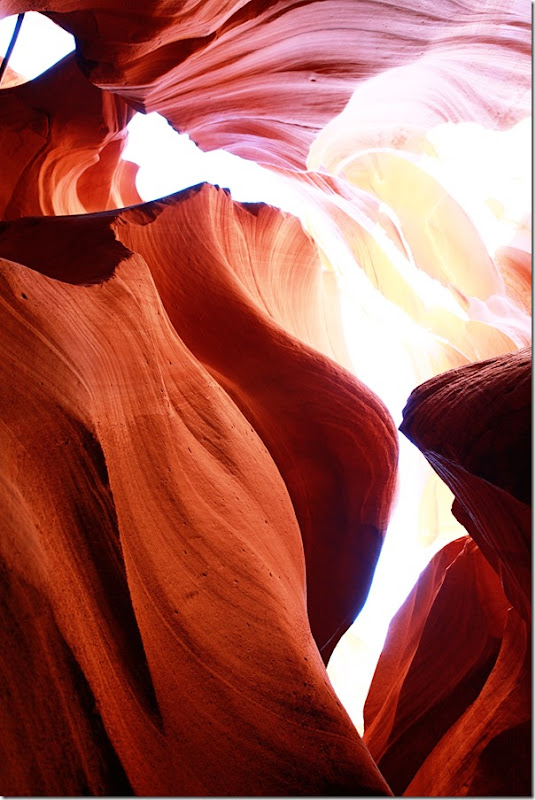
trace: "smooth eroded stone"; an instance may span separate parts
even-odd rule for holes
[[[233,204],[227,192],[202,186],[169,199],[122,212],[64,218],[25,219],[4,224],[0,233],[1,277],[2,505],[1,560],[9,575],[5,608],[9,647],[18,652],[3,664],[3,679],[10,692],[2,741],[2,791],[7,794],[274,795],[378,795],[390,791],[331,687],[317,644],[327,653],[366,595],[387,520],[395,479],[397,440],[389,415],[370,391],[305,340],[314,339],[328,347],[322,322],[315,326],[310,305],[321,297],[320,267],[314,247],[296,220],[270,208]]]
[[[34,80],[0,90],[0,169],[2,176],[0,187],[0,218],[13,220],[24,216],[74,214],[105,210],[139,202],[140,198],[135,188],[136,165],[121,159],[127,136],[126,127],[134,112],[122,98],[97,88],[80,71],[74,55],[69,55]]]
[[[453,513],[466,528],[500,576],[507,598],[525,620],[530,620],[531,607],[531,351],[527,348],[514,353],[510,353],[441,374],[414,390],[404,411],[404,419],[400,429],[424,454],[435,470],[455,494]]]
[[[364,740],[396,795],[419,796],[492,796],[529,794],[531,782],[530,761],[531,693],[528,631],[525,623],[507,601],[496,573],[470,537],[451,542],[433,558],[404,604],[392,621],[364,709]]]
[[[529,4],[500,0],[489,9],[476,0],[469,0],[460,15],[456,0],[445,0],[440,4],[363,0],[226,0],[218,3],[102,0],[0,0],[0,15],[37,9],[74,34],[81,65],[93,83],[122,96],[139,110],[158,111],[180,132],[187,132],[204,150],[220,148],[271,166],[304,170],[310,147],[319,133],[322,138],[321,151],[329,150],[333,132],[337,151],[347,149],[346,121],[320,133],[353,97],[350,114],[362,150],[374,146],[403,146],[440,121],[478,121],[489,127],[505,128],[531,113],[531,25]]]

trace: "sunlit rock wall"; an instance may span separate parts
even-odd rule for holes
[[[530,109],[530,6],[525,2],[396,4],[347,0],[205,3],[37,2],[0,1],[0,16],[38,9],[76,36],[77,50],[42,76],[21,85],[12,73],[0,89],[0,188],[1,530],[3,655],[0,790],[7,795],[419,795],[505,795],[529,793],[530,670],[526,627],[530,618],[529,429],[530,254],[525,219],[489,196],[497,224],[507,220],[508,237],[495,248],[446,181],[438,131],[444,124],[475,124],[505,137],[524,129]],[[324,664],[366,600],[396,492],[397,435],[387,403],[392,385],[406,397],[422,382],[409,401],[403,428],[455,494],[454,514],[471,536],[448,543],[434,558],[391,626],[366,704],[364,743],[333,691]],[[121,160],[129,118],[139,110],[156,110],[206,148],[222,147],[268,166],[301,197],[301,222],[275,208],[235,203],[228,192],[206,185],[142,205],[134,183],[136,166]],[[361,357],[354,358],[340,322],[343,299],[349,297]],[[370,359],[383,375],[384,398],[368,388]],[[421,504],[426,517],[433,494],[431,466]]]

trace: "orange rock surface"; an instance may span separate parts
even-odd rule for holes
[[[0,0],[0,17],[30,10],[42,12],[76,36],[76,52],[28,83],[9,70],[0,88],[0,495],[1,635],[0,793],[7,795],[285,796],[304,795],[512,796],[530,792],[530,359],[531,267],[527,218],[489,191],[481,201],[508,234],[495,248],[447,179],[436,126],[470,121],[485,130],[522,133],[531,106],[530,11],[527,2],[387,2],[344,0],[134,0]],[[452,510],[470,536],[438,530],[427,536],[438,551],[391,625],[365,706],[363,740],[339,702],[325,670],[330,654],[366,601],[396,492],[398,440],[390,410],[366,383],[379,363],[384,399],[411,394],[401,427],[456,496]],[[228,191],[204,184],[143,205],[134,184],[138,166],[120,158],[134,111],[157,111],[207,149],[221,147],[268,166],[297,199],[298,218],[265,205],[236,203]],[[420,520],[443,520],[449,494],[423,471]],[[344,293],[351,298],[357,358],[342,322]]]
[[[415,588],[392,622],[364,709],[366,743],[396,795],[417,796],[524,796],[529,793],[531,784],[531,687],[529,633],[525,622],[509,604],[497,575],[475,543],[469,537],[452,542],[437,554],[422,574]]]
[[[307,564],[308,607],[312,631],[325,660],[364,603],[386,526],[394,489],[397,441],[390,415],[375,396],[356,379],[310,346],[329,352],[329,336],[321,314],[320,267],[313,244],[294,218],[266,207],[236,205],[226,193],[207,185],[115,215],[53,221],[23,220],[0,231],[0,251],[51,276],[72,282],[90,283],[107,278],[113,269],[113,259],[122,248],[112,235],[145,258],[171,323],[184,343],[232,397],[263,440],[286,483],[301,530]],[[84,244],[82,259],[78,255],[75,271],[66,244],[72,248]],[[88,271],[98,263],[100,274]]]
[[[312,246],[295,220],[271,209],[238,206],[221,190],[205,186],[162,202],[98,216],[6,222],[0,234],[0,251],[12,260],[4,263],[4,377],[6,482],[13,522],[4,541],[3,560],[17,583],[15,626],[31,598],[47,611],[24,632],[25,646],[42,666],[33,687],[37,697],[51,683],[52,697],[76,689],[73,704],[61,712],[61,731],[50,748],[42,741],[42,729],[51,730],[58,707],[25,710],[21,660],[4,665],[19,700],[10,707],[6,793],[115,792],[127,783],[139,794],[262,794],[389,793],[384,782],[331,689],[306,616],[305,564],[311,627],[326,650],[347,627],[367,591],[388,513],[397,452],[391,419],[377,399],[353,377],[280,327],[281,320],[304,333],[319,269]],[[283,269],[292,308],[277,307],[269,292],[278,278],[253,247],[274,232],[278,268]],[[63,749],[73,749],[68,730],[79,731],[71,765],[58,768]],[[68,660],[70,684],[61,679]],[[16,750],[31,729],[30,742]],[[84,675],[84,692],[75,681]]]
[[[0,218],[11,219],[34,215],[53,215],[83,213],[132,204],[140,201],[134,182],[137,166],[119,158],[126,143],[126,126],[134,111],[115,95],[104,93],[91,84],[78,69],[73,56],[68,56],[35,80],[6,88],[4,82],[0,91],[0,168],[3,174],[0,189]]]

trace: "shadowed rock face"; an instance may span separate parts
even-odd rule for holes
[[[442,479],[450,486],[456,497],[452,512],[466,528],[500,576],[507,599],[528,622],[531,612],[531,352],[526,349],[444,373],[415,390],[408,401],[401,429],[422,451]]]
[[[505,597],[497,575],[474,542],[468,538],[453,542],[440,551],[422,574],[415,588],[392,622],[365,706],[365,741],[395,793],[410,796],[498,796],[503,793],[518,796],[529,794],[531,783],[531,691],[529,633],[526,624]]]
[[[0,218],[15,219],[23,216],[71,214],[102,210],[141,201],[133,183],[138,166],[119,159],[126,142],[125,128],[134,111],[119,97],[99,90],[82,75],[73,56],[68,56],[41,76],[30,82],[4,89],[0,93],[0,168],[2,172],[0,191]]]
[[[495,4],[313,0],[195,2],[0,0],[0,16],[38,9],[76,35],[78,52],[27,84],[11,73],[0,89],[0,505],[1,634],[0,792],[7,795],[376,796],[523,795],[530,791],[530,612],[529,350],[530,258],[521,236],[492,254],[467,213],[426,165],[427,134],[437,123],[471,121],[506,131],[530,111],[530,22],[527,4],[497,0]],[[342,366],[350,363],[342,330],[337,277],[349,264],[358,281],[353,301],[364,355],[371,335],[387,335],[387,348],[403,356],[410,388],[435,375],[412,392],[401,427],[455,494],[454,514],[471,536],[451,542],[434,557],[392,623],[366,704],[363,742],[334,694],[324,664],[366,599],[389,519],[396,480],[397,434],[390,414],[374,392]],[[270,166],[300,198],[310,236],[296,219],[269,206],[234,203],[227,191],[204,185],[143,205],[133,183],[137,167],[120,159],[132,112],[157,110],[206,148],[222,147]],[[444,306],[422,294],[422,276],[448,295]]]
[[[453,513],[473,537],[451,543],[432,560],[397,616],[393,619],[365,706],[365,741],[396,795],[421,796],[528,794],[531,786],[531,690],[529,636],[531,613],[530,383],[531,365],[530,351],[524,350],[443,373],[415,390],[408,401],[401,429],[422,451],[430,463],[455,494]]]

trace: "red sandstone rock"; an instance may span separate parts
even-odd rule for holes
[[[456,496],[452,511],[482,549],[469,539],[452,542],[434,558],[392,623],[365,705],[365,741],[395,793],[411,796],[513,796],[529,794],[531,783],[531,670],[527,625],[531,620],[530,451],[530,353],[526,350],[445,372],[417,388],[408,400],[401,429],[419,448]]]
[[[8,793],[118,793],[198,795],[385,794],[388,789],[331,688],[307,619],[305,565],[311,615],[316,635],[340,636],[371,578],[390,501],[397,443],[389,416],[374,396],[343,370],[280,327],[283,320],[304,334],[319,267],[311,244],[295,220],[266,207],[241,207],[214,187],[201,187],[170,199],[120,213],[4,223],[0,235],[0,252],[10,256],[2,265],[2,391],[5,501],[9,510],[1,557],[15,584],[8,604],[10,644],[19,654],[2,665],[14,699],[8,708],[2,790]],[[278,274],[258,257],[273,235]],[[284,278],[294,305],[277,305],[274,289]],[[34,704],[25,705],[24,687],[35,671]],[[24,624],[29,603],[43,611]],[[36,703],[41,694],[51,698],[51,706]],[[113,232],[142,258],[111,238]]]
[[[320,266],[314,246],[295,219],[266,206],[235,205],[226,192],[204,185],[166,199],[107,216],[56,220],[24,220],[0,230],[0,251],[12,260],[19,260],[55,278],[84,283],[96,282],[99,276],[89,272],[97,263],[105,280],[121,247],[112,235],[146,260],[172,325],[187,347],[227,391],[265,443],[286,484],[301,530],[307,566],[308,609],[312,631],[325,661],[365,601],[385,531],[394,489],[397,442],[391,417],[377,398],[351,375],[308,345],[328,351],[328,331],[322,326]],[[81,260],[74,272],[70,255],[77,242],[82,246]],[[69,242],[69,249],[55,247],[55,241]]]
[[[32,215],[52,215],[98,211],[139,202],[134,180],[137,166],[121,160],[121,153],[126,143],[126,126],[133,113],[123,100],[109,93],[104,93],[92,85],[77,67],[73,56],[68,56],[35,80],[0,90],[0,167],[2,174],[0,190],[0,218],[11,219]]]
[[[314,136],[343,109],[355,90],[363,148],[377,141],[377,131],[384,130],[399,143],[407,129],[425,129],[445,120],[481,120],[484,124],[505,127],[530,114],[530,17],[528,4],[514,4],[502,0],[489,8],[470,1],[460,14],[458,4],[452,0],[430,7],[404,3],[340,0],[260,0],[208,3],[135,2],[80,0],[0,0],[0,15],[13,14],[31,8],[45,13],[76,36],[81,60],[91,80],[103,88],[117,92],[137,107],[162,113],[179,132],[187,132],[204,149],[223,148],[268,165],[303,169]],[[359,101],[359,85],[364,93]]]
[[[419,387],[411,394],[400,430],[419,447],[433,467],[455,494],[454,514],[466,528],[500,576],[509,601],[525,619],[530,619],[531,609],[531,362],[530,351],[526,349],[444,373]]]
[[[449,796],[455,793],[480,797],[491,796],[527,796],[531,790],[532,727],[531,718],[532,697],[531,681],[530,637],[525,622],[510,608],[499,654],[495,665],[477,700],[443,738],[433,753],[426,761],[407,789],[407,796],[422,796],[428,792],[440,796]]]
[[[392,622],[364,709],[365,727],[364,740],[395,793],[410,796],[464,796],[527,795],[530,790],[530,719],[531,711],[529,645],[526,624],[509,605],[496,574],[473,541],[468,538],[452,542],[436,555],[421,576],[415,588]]]
[[[320,266],[311,242],[303,234],[298,222],[265,206],[254,207],[235,205],[225,193],[206,186],[182,202],[155,204],[120,215],[129,226],[117,228],[118,238],[130,248],[142,254],[150,267],[164,305],[178,334],[233,398],[265,443],[286,483],[302,533],[307,565],[308,608],[312,631],[325,661],[364,603],[387,524],[394,487],[397,442],[390,415],[376,396],[349,374],[305,344],[317,345],[323,331],[317,329]],[[221,329],[225,329],[230,346],[221,347]],[[301,341],[287,335],[293,331]],[[214,235],[225,230],[225,237]]]

